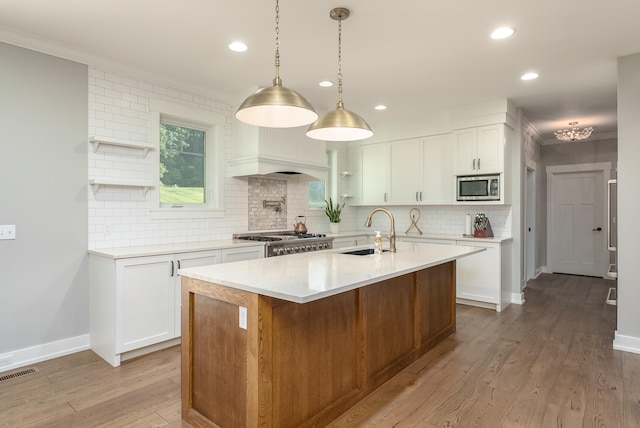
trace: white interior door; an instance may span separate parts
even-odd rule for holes
[[[553,272],[603,277],[607,268],[605,257],[606,222],[604,216],[604,204],[603,171],[583,171],[579,172],[557,173],[552,175],[551,211],[550,238],[550,264]]]

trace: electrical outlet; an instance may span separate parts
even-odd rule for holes
[[[4,367],[9,366],[12,364],[12,355],[6,355],[4,356],[0,356],[0,367]]]
[[[13,240],[17,238],[15,238],[16,232],[16,226],[14,225],[0,225],[0,240]]]
[[[247,327],[247,308],[242,306],[239,306],[239,327],[245,329],[246,331]]]

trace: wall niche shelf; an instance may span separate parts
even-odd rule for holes
[[[94,194],[98,192],[101,187],[108,186],[118,186],[134,188],[141,188],[146,196],[148,190],[154,187],[151,183],[140,180],[128,179],[100,178],[89,178],[89,184],[92,185]]]
[[[153,149],[153,145],[146,143],[142,142],[138,142],[127,140],[111,137],[101,137],[91,136],[88,141],[93,144],[93,150],[95,154],[101,144],[115,146],[141,149],[142,153],[142,157],[146,157],[149,151]]]

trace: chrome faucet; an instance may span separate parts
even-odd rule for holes
[[[390,244],[389,252],[396,253],[396,244],[395,223],[394,218],[391,212],[384,208],[375,208],[370,212],[365,221],[364,226],[367,227],[371,227],[373,213],[380,211],[385,212],[389,216],[390,220],[390,231],[388,237]]]

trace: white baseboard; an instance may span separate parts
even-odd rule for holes
[[[619,334],[616,330],[613,345],[613,349],[634,353],[640,354],[640,337],[627,336]]]
[[[47,360],[89,349],[90,345],[89,334],[70,338],[9,352],[4,354],[0,354],[0,372],[14,369]]]
[[[512,293],[511,298],[511,303],[513,304],[522,305],[526,302],[525,301],[524,293]]]

